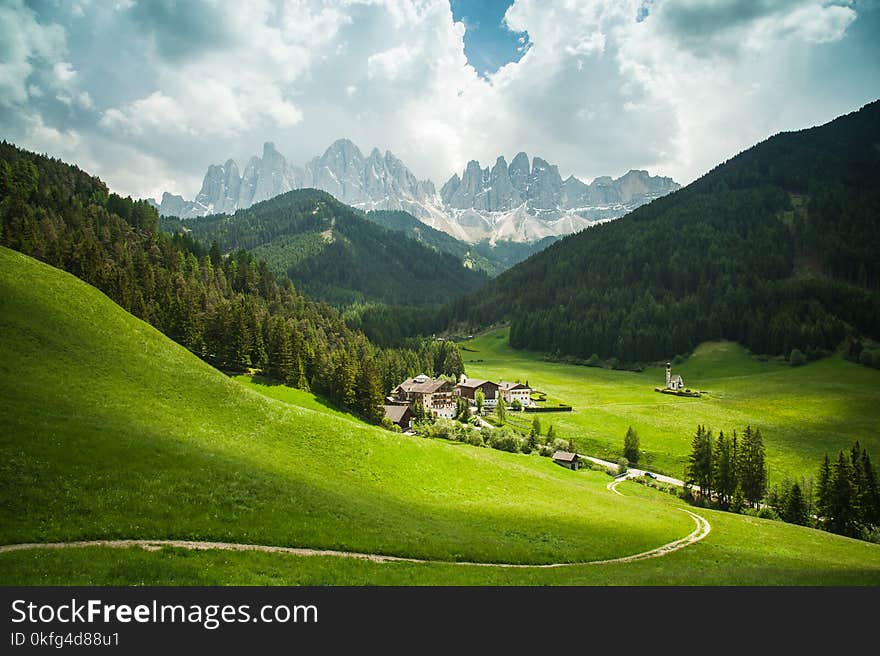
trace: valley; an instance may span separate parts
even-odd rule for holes
[[[729,434],[735,429],[739,434],[748,425],[759,427],[764,435],[771,486],[786,478],[815,477],[823,454],[833,455],[858,440],[878,459],[880,446],[876,429],[880,416],[876,393],[880,386],[880,372],[833,356],[799,367],[768,358],[758,358],[733,342],[704,342],[685,362],[673,365],[673,371],[682,375],[687,386],[704,392],[701,398],[683,398],[657,394],[653,388],[663,385],[664,367],[649,367],[639,373],[549,362],[539,353],[511,349],[508,342],[509,328],[491,331],[460,345],[467,375],[525,381],[554,400],[573,405],[573,412],[539,414],[544,430],[552,424],[557,437],[573,440],[580,452],[614,461],[622,455],[623,439],[629,425],[639,433],[643,453],[638,465],[682,479],[698,423]],[[526,430],[534,415],[514,416],[517,428]]]
[[[270,398],[224,376],[72,276],[5,249],[0,249],[0,321],[6,337],[0,346],[0,387],[8,408],[0,449],[2,469],[1,543],[128,539],[217,541],[364,552],[429,560],[534,564],[601,560],[629,556],[683,538],[695,529],[682,501],[626,482],[621,496],[607,492],[604,472],[570,472],[537,455],[512,454],[389,433],[327,409],[311,395],[292,390],[283,400]],[[617,563],[517,569],[450,563],[371,562],[324,555],[135,548],[30,549],[0,553],[0,579],[6,584],[264,584],[447,584],[696,583],[875,584],[880,582],[880,546],[756,518],[699,510],[713,528],[702,541],[658,558]]]

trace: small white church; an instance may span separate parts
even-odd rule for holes
[[[672,375],[672,365],[668,361],[666,364],[666,389],[679,391],[684,389],[684,383],[681,375]]]

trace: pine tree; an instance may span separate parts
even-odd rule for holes
[[[767,484],[767,475],[765,461],[765,454],[762,437],[759,429],[752,430],[748,425],[743,434],[741,442],[738,469],[739,479],[744,498],[751,506],[756,507],[765,496]]]
[[[862,519],[865,524],[875,528],[880,527],[880,490],[878,490],[878,486],[876,474],[867,451],[863,450],[861,460],[861,464],[863,475],[864,487],[862,513]]]
[[[639,446],[640,448],[639,438],[635,430],[630,426],[629,426],[624,439],[624,445],[623,454],[631,466],[637,464],[639,459]]]
[[[831,499],[832,477],[831,465],[828,454],[826,452],[818,474],[816,486],[816,511],[820,525],[830,517],[831,511]]]
[[[218,242],[216,241],[212,241],[209,253],[211,263],[214,267],[218,267],[222,262],[222,257],[219,246]]]
[[[711,498],[712,480],[712,435],[703,425],[699,425],[692,441],[692,449],[686,474],[687,483],[696,484],[699,488],[699,494],[701,498]]]
[[[851,483],[853,490],[854,496],[853,503],[855,516],[861,521],[863,514],[863,505],[866,497],[862,463],[861,461],[862,451],[860,444],[857,440],[850,449],[850,461]]]
[[[293,377],[299,373],[294,370],[295,365],[289,332],[283,319],[279,318],[274,321],[270,352],[270,372],[287,384],[293,384],[297,380]]]
[[[500,422],[503,424],[506,419],[506,404],[503,398],[499,398],[496,405],[496,413]]]
[[[719,502],[722,508],[727,509],[730,505],[737,486],[736,467],[732,442],[720,431],[716,441],[713,461],[714,473],[714,483]]]
[[[296,378],[295,386],[299,389],[306,391],[310,390],[309,384],[301,358],[297,356],[295,361],[294,370]]]
[[[383,416],[382,408],[383,396],[380,377],[372,358],[362,360],[356,383],[356,404],[358,412],[368,421],[374,423],[379,423]]]
[[[829,531],[843,535],[854,536],[857,530],[857,517],[853,507],[855,494],[852,484],[852,474],[849,460],[841,450],[832,472],[829,500],[829,517],[827,525]]]
[[[343,351],[341,351],[336,362],[334,367],[332,392],[335,399],[347,408],[354,408],[356,405],[356,394],[355,390],[356,374],[356,369],[351,357]]]
[[[799,484],[795,481],[791,487],[786,498],[782,515],[784,521],[800,525],[807,525],[809,522],[808,509],[803,493]]]

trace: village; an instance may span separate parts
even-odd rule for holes
[[[461,418],[463,412],[469,413],[477,427],[493,428],[483,417],[497,411],[500,403],[511,410],[524,412],[571,411],[573,406],[563,404],[549,407],[535,402],[546,398],[527,383],[470,378],[463,374],[457,382],[444,378],[433,378],[423,373],[398,384],[386,398],[383,406],[384,424],[409,434],[415,430],[418,418],[423,416],[451,420]],[[665,368],[665,385],[653,390],[674,395],[699,397],[701,393],[685,388],[683,377],[672,372],[672,364],[667,362]],[[579,454],[558,448],[548,453],[557,464],[575,470],[579,468]]]
[[[423,373],[413,378],[407,379],[394,388],[383,406],[384,417],[404,431],[410,430],[415,414],[415,406],[419,406],[426,412],[439,419],[455,419],[459,411],[459,399],[466,401],[472,414],[485,414],[494,410],[501,400],[512,410],[534,411],[538,408],[532,398],[533,389],[527,384],[500,380],[496,383],[490,380],[469,378],[463,374],[457,383],[443,378],[432,378]],[[682,376],[672,373],[672,363],[666,362],[665,387],[655,387],[655,391],[683,396],[700,396],[700,393],[685,388]],[[572,406],[561,406],[559,410],[570,411]]]
[[[436,418],[443,419],[455,419],[459,406],[459,399],[466,401],[472,414],[477,414],[480,410],[484,413],[494,410],[501,400],[511,409],[523,409],[533,407],[532,390],[528,385],[517,382],[498,381],[498,383],[488,380],[467,378],[464,374],[457,383],[441,378],[431,378],[424,373],[404,381],[394,388],[383,406],[384,416],[404,431],[410,430],[415,414],[415,407],[419,406]],[[482,401],[477,403],[481,395]]]

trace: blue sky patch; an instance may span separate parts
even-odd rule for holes
[[[512,32],[503,21],[505,12],[513,4],[512,0],[450,0],[454,20],[465,22],[464,49],[468,61],[482,77],[486,78],[507,63],[519,61],[531,45],[527,32]]]

